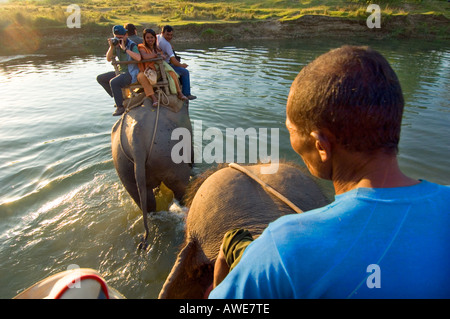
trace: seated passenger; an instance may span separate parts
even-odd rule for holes
[[[165,57],[165,61],[171,65],[175,71],[180,77],[180,79],[182,86],[182,91],[185,96],[190,100],[196,99],[196,96],[191,94],[190,85],[190,74],[187,69],[188,65],[184,63],[180,63],[177,59],[173,50],[172,46],[170,42],[173,37],[173,28],[169,25],[164,26],[161,34],[158,34],[157,39],[159,49],[164,53]]]
[[[137,35],[136,26],[135,28],[134,24],[129,23],[125,25],[124,26],[127,31],[128,37],[128,38],[138,45],[142,43],[143,43],[143,39]]]
[[[161,54],[156,45],[156,33],[151,29],[145,29],[143,32],[143,36],[144,42],[138,45],[139,52],[140,52],[143,59],[144,60],[157,58],[159,52]],[[146,62],[139,64],[140,71],[137,78],[139,82],[144,88],[145,93],[147,97],[151,98],[153,102],[153,106],[157,106],[158,102],[155,96],[152,86],[147,78],[143,72],[148,68],[150,68],[157,71],[158,64],[154,62]],[[164,66],[167,76],[169,82],[170,92],[176,91],[177,95],[180,100],[188,100],[182,93],[178,79],[178,76],[172,68],[164,61]]]
[[[116,110],[113,114],[115,116],[121,115],[126,110],[123,106],[123,101],[122,88],[123,88],[137,81],[137,75],[139,71],[137,64],[119,64],[120,74],[118,75],[113,71],[98,75],[97,79],[98,83],[102,86],[109,95],[114,98]],[[129,40],[127,31],[122,25],[115,25],[113,29],[114,40],[118,40],[116,44],[112,39],[108,39],[109,48],[106,54],[106,58],[108,62],[112,61],[114,57],[118,57],[119,61],[129,61],[133,60],[140,61],[141,59],[137,46],[133,41]]]

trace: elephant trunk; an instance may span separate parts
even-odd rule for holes
[[[213,281],[214,264],[206,258],[205,254],[202,254],[197,242],[190,240],[180,252],[174,265],[162,288],[158,297],[160,299],[203,299]]]

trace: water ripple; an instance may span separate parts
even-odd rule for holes
[[[112,118],[113,101],[96,82],[96,75],[113,70],[102,54],[98,56],[77,57],[19,56],[0,58],[0,82],[3,92],[1,109],[3,116],[0,128],[0,269],[15,269],[11,276],[0,276],[0,297],[8,298],[46,276],[65,270],[72,264],[98,269],[112,286],[129,298],[155,298],[175,259],[176,253],[184,238],[184,213],[182,208],[173,208],[151,218],[150,250],[146,253],[136,253],[136,247],[143,232],[142,215],[119,181],[111,159],[110,131],[117,118]],[[203,47],[194,45],[178,52],[190,68],[192,93],[199,97],[189,105],[191,121],[202,121],[202,131],[214,126],[225,133],[226,128],[278,128],[280,135],[280,158],[302,162],[291,148],[285,125],[285,107],[290,85],[302,67],[323,52],[343,44],[339,41],[297,41],[256,43]],[[449,115],[450,49],[440,44],[379,41],[371,44],[386,56],[400,78],[406,101],[400,150],[401,167],[412,176],[449,185],[448,166]],[[196,172],[209,166],[202,164],[195,167]],[[203,146],[210,141],[202,140]]]

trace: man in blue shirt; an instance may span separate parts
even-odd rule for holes
[[[450,280],[448,274],[450,267],[450,211],[449,207],[450,187],[413,179],[403,174],[398,166],[397,155],[404,101],[398,78],[386,60],[378,52],[366,47],[345,46],[320,56],[303,69],[292,84],[287,103],[287,125],[292,147],[302,158],[311,173],[318,177],[331,180],[336,191],[335,201],[327,206],[301,214],[284,216],[269,225],[262,235],[247,246],[238,262],[228,274],[232,247],[222,246],[215,266],[214,283],[215,287],[209,298],[450,298]]]

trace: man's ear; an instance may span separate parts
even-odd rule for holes
[[[324,132],[320,131],[313,131],[309,134],[314,140],[314,144],[317,151],[320,157],[322,162],[324,163],[331,159],[331,142],[329,138]]]

